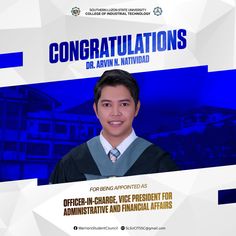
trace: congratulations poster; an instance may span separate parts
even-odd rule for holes
[[[236,132],[236,109],[235,80],[236,76],[235,17],[235,0],[196,1],[192,0],[164,1],[110,1],[34,0],[14,0],[0,3],[0,180],[0,234],[5,236],[24,235],[92,235],[96,233],[124,235],[173,235],[173,232],[183,235],[211,234],[216,235],[234,235],[236,231],[232,218],[235,214]],[[132,74],[139,84],[141,107],[133,125],[136,134],[168,151],[179,168],[179,171],[164,173],[53,185],[48,185],[49,177],[59,160],[73,148],[100,134],[101,126],[93,110],[93,90],[96,82],[103,72],[111,69],[122,69]]]

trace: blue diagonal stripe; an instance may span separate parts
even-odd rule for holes
[[[0,69],[2,68],[19,67],[23,66],[23,52],[13,52],[15,53],[10,53],[0,54]]]

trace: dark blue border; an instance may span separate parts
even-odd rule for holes
[[[227,189],[225,190],[219,190],[218,193],[218,205],[229,204],[236,203],[236,189]]]

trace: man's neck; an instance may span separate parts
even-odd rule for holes
[[[106,140],[110,143],[113,148],[117,147],[120,143],[128,137],[132,132],[132,131],[131,129],[130,134],[129,132],[126,136],[118,137],[107,137],[106,134],[105,135],[103,131],[102,134]]]
[[[119,138],[121,137],[118,138],[114,137],[110,138],[109,136],[109,138],[105,136],[103,137],[110,143],[112,147],[116,147],[127,137],[125,137]]]
[[[113,146],[113,148],[117,148],[120,151],[121,155],[125,152],[125,151],[137,137],[133,129],[132,129],[130,134],[125,138],[121,140],[122,139],[108,140],[104,137],[104,136],[102,132],[100,134],[100,140],[103,147],[107,155]]]

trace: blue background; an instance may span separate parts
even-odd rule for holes
[[[181,170],[188,169],[236,164],[236,103],[235,86],[236,70],[213,72],[208,72],[207,66],[196,67],[149,72],[133,74],[139,83],[141,106],[140,112],[134,123],[134,128],[137,134],[155,143],[170,152]],[[5,181],[32,178],[39,178],[39,184],[47,184],[49,176],[57,161],[73,147],[100,133],[101,127],[92,109],[93,99],[93,88],[98,78],[90,78],[65,81],[18,86],[0,88],[0,181]]]

